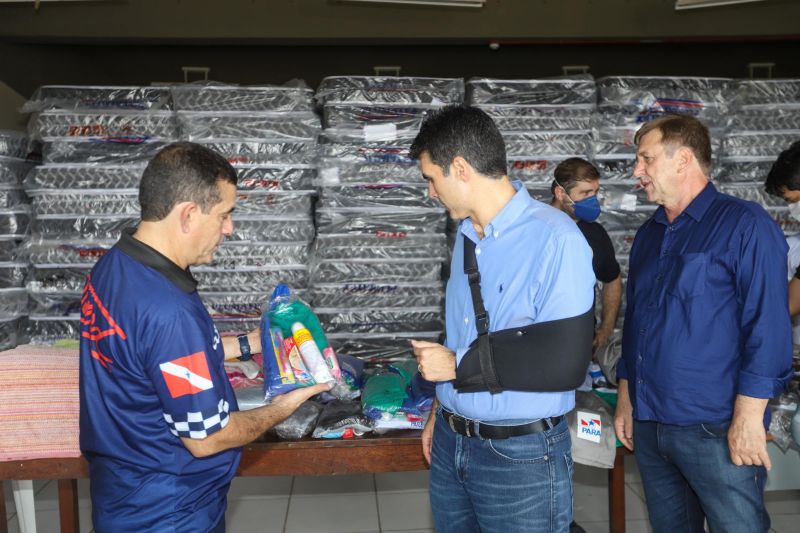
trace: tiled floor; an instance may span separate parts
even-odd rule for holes
[[[353,476],[312,477],[235,478],[229,496],[229,508],[226,516],[228,533],[370,533],[374,532],[411,533],[433,532],[433,528],[427,488],[428,472],[411,472]],[[603,470],[576,465],[574,511],[575,519],[589,533],[604,533],[608,532],[607,473]],[[626,459],[626,528],[629,533],[650,533],[639,475],[632,457]],[[767,500],[774,531],[780,533],[795,532],[800,521],[800,490],[767,492]],[[55,482],[35,482],[37,532],[42,533],[58,533],[57,488]],[[91,505],[88,493],[88,482],[82,479],[79,483],[79,507],[82,532],[91,532]],[[5,490],[9,533],[19,533],[10,483],[6,481]]]

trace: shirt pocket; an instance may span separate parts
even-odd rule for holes
[[[701,295],[705,292],[707,269],[707,258],[705,253],[688,253],[676,257],[672,271],[668,276],[667,292],[676,297],[683,299],[689,299]]]

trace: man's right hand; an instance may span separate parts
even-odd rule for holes
[[[423,454],[429,466],[431,462],[431,455],[433,435],[434,428],[436,417],[436,404],[434,403],[427,422],[422,432],[421,437],[422,448]]]
[[[288,410],[289,414],[293,413],[304,402],[316,395],[329,390],[333,387],[330,383],[323,383],[307,387],[303,387],[295,389],[287,393],[276,396],[272,401],[271,405]]]
[[[633,411],[632,404],[629,397],[627,380],[620,379],[618,385],[618,394],[617,403],[614,420],[614,426],[617,437],[624,446],[633,452],[634,447],[633,436]]]

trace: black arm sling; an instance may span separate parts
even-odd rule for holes
[[[457,367],[454,387],[459,393],[488,391],[494,394],[506,390],[541,392],[563,391],[575,389],[584,381],[587,367],[591,359],[594,330],[594,315],[592,307],[582,315],[493,332],[489,332],[489,318],[481,296],[480,281],[474,242],[463,236],[464,250],[464,271],[468,278],[473,304],[478,335]]]

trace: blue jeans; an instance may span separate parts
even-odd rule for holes
[[[436,533],[496,532],[501,533],[528,532],[568,532],[572,517],[572,481],[573,467],[570,438],[566,420],[548,431],[504,439],[493,440],[462,436],[451,429],[440,413],[437,413],[433,439],[430,475],[430,496]]]
[[[704,517],[713,533],[756,533],[769,531],[770,520],[764,504],[764,486],[766,482],[766,469],[762,466],[735,466],[730,459],[727,437],[729,423],[679,426],[648,422],[634,421],[635,456],[642,478],[653,533],[670,532],[703,532]]]

